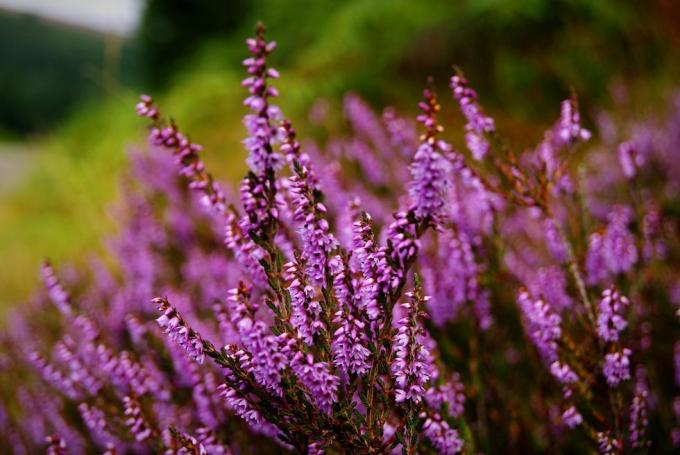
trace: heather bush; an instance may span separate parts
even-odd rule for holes
[[[46,261],[41,270],[46,290],[12,316],[2,337],[2,449],[14,453],[275,453],[471,453],[599,451],[603,453],[670,451],[680,446],[680,343],[677,329],[680,301],[678,262],[678,148],[680,144],[680,100],[663,116],[620,125],[607,113],[598,115],[599,140],[582,123],[575,94],[560,104],[554,123],[536,146],[520,151],[507,142],[460,71],[450,78],[450,103],[461,110],[463,147],[455,150],[446,135],[433,82],[427,84],[415,121],[389,107],[378,117],[360,98],[349,93],[343,103],[348,128],[322,143],[299,142],[294,127],[275,103],[277,71],[266,64],[275,47],[260,28],[248,42],[245,125],[248,172],[234,192],[214,179],[201,160],[202,149],[147,96],[142,96],[136,112],[150,122],[148,152],[134,152],[122,202],[115,209],[121,228],[104,258],[94,259],[89,270],[55,269]]]

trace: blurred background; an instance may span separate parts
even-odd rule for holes
[[[40,259],[48,256],[58,263],[86,261],[89,253],[102,251],[102,239],[115,230],[115,214],[109,209],[115,200],[128,149],[144,146],[144,123],[133,112],[139,92],[151,93],[206,150],[204,159],[220,178],[231,181],[242,174],[244,153],[240,141],[244,135],[240,61],[247,55],[244,43],[258,20],[266,22],[269,37],[280,43],[272,63],[282,72],[280,105],[305,137],[324,135],[307,115],[313,106],[329,107],[329,123],[338,118],[343,93],[357,92],[378,110],[388,104],[412,113],[428,75],[434,76],[444,104],[452,105],[445,86],[453,64],[463,70],[502,129],[522,148],[540,140],[544,127],[557,117],[559,101],[575,90],[591,127],[597,112],[621,103],[640,116],[661,106],[677,86],[680,43],[680,2],[673,0],[267,0],[58,0],[0,0],[0,311],[28,297],[35,284]],[[462,125],[449,122],[448,130],[462,129]]]

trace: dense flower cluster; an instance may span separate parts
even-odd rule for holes
[[[347,130],[320,142],[298,141],[293,125],[271,101],[279,93],[269,83],[280,75],[267,64],[275,45],[258,25],[255,38],[248,40],[245,116],[248,173],[236,191],[226,190],[210,173],[201,158],[202,150],[145,95],[135,109],[150,122],[149,151],[131,154],[131,168],[116,215],[121,221],[120,235],[110,241],[106,260],[94,259],[87,269],[42,265],[44,291],[10,315],[0,343],[0,453],[212,454],[249,453],[485,453],[586,452],[617,453],[646,449],[661,453],[680,448],[680,341],[674,331],[680,304],[680,244],[678,236],[680,101],[666,117],[625,123],[602,145],[592,139],[574,95],[562,103],[559,117],[547,131],[535,133],[536,144],[510,147],[461,72],[450,78],[451,104],[458,103],[464,118],[459,138],[445,136],[433,82],[426,89],[415,121],[391,107],[379,116],[354,93],[343,98]],[[472,160],[449,144],[466,141]]]

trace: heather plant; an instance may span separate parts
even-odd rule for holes
[[[251,56],[245,60],[247,174],[233,193],[212,176],[200,158],[204,151],[147,96],[142,96],[136,112],[149,121],[149,153],[135,152],[122,203],[117,208],[122,230],[109,244],[110,260],[93,260],[90,270],[55,270],[47,261],[41,269],[46,291],[12,317],[2,340],[2,447],[15,453],[269,453],[441,453],[587,451],[606,453],[671,450],[680,445],[680,343],[676,331],[680,293],[677,228],[680,103],[666,116],[614,127],[605,113],[598,120],[610,128],[599,144],[582,122],[575,94],[562,102],[555,122],[534,146],[521,151],[509,144],[460,71],[450,77],[450,98],[462,111],[462,148],[454,148],[438,115],[441,108],[432,80],[424,91],[415,122],[390,107],[379,117],[355,94],[343,100],[348,130],[322,143],[300,142],[292,124],[275,103],[278,72],[267,64],[276,44],[266,41],[260,25],[247,44]]]

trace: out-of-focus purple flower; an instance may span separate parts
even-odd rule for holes
[[[562,363],[559,361],[554,361],[550,366],[551,373],[563,387],[563,397],[568,400],[573,394],[572,384],[576,383],[579,379],[577,374],[573,370],[567,363]]]
[[[620,144],[618,148],[618,159],[624,174],[627,178],[632,179],[637,173],[638,169],[642,167],[646,161],[644,155],[639,152],[634,142],[628,141]]]
[[[424,91],[424,101],[419,102],[419,107],[423,113],[416,118],[425,126],[426,131],[411,163],[410,170],[412,179],[410,185],[409,192],[415,214],[418,218],[438,221],[443,213],[451,177],[452,166],[447,155],[451,153],[451,145],[435,137],[444,129],[437,122],[436,114],[440,108],[433,91],[429,88]]]
[[[326,450],[324,448],[322,443],[318,441],[310,442],[307,448],[307,455],[324,455],[326,454]]]
[[[291,324],[296,330],[299,337],[308,345],[312,345],[314,335],[325,328],[321,318],[322,309],[313,287],[307,282],[305,273],[301,269],[300,265],[295,262],[289,262],[283,266],[286,273],[285,278],[290,282],[288,289],[291,299]]]
[[[68,335],[66,335],[54,345],[54,354],[70,369],[70,377],[74,384],[79,385],[84,391],[90,395],[96,395],[102,387],[102,383],[89,370],[84,363],[79,353],[75,352],[77,347],[75,341]]]
[[[580,425],[583,421],[582,415],[578,411],[575,406],[571,406],[565,410],[562,414],[562,419],[563,423],[571,429],[575,428]]]
[[[439,414],[435,413],[427,416],[423,425],[423,433],[441,455],[452,455],[461,452],[464,444],[463,440],[460,437],[457,430],[450,427],[448,423]]]
[[[628,272],[638,260],[638,254],[634,237],[628,229],[628,224],[631,218],[630,210],[626,207],[622,206],[615,206],[608,216],[608,223],[606,231],[602,241],[602,246],[606,263],[610,271],[615,274]]]
[[[465,232],[458,230],[447,231],[442,233],[436,258],[424,262],[421,266],[427,292],[432,296],[426,305],[434,323],[440,327],[457,316],[460,309],[466,303],[476,302],[480,298],[479,279],[480,267],[477,263],[469,236]]]
[[[666,258],[667,246],[662,235],[662,220],[660,208],[652,206],[646,212],[642,221],[643,245],[642,251],[644,260],[649,261],[655,258],[662,259]]]
[[[337,400],[338,388],[340,379],[331,372],[330,365],[326,362],[315,362],[311,354],[305,355],[299,351],[294,357],[291,363],[293,371],[302,384],[307,390],[311,401],[317,405],[321,411],[328,415],[331,414],[333,405]]]
[[[676,341],[674,344],[674,359],[675,385],[680,388],[680,341]]]
[[[47,289],[48,295],[51,301],[64,316],[70,317],[72,313],[72,308],[69,296],[59,281],[51,265],[48,261],[44,261],[41,267],[41,271],[44,284]]]
[[[46,455],[66,455],[66,450],[67,446],[65,440],[60,437],[61,436],[55,435],[51,435],[46,437],[46,442],[48,445],[46,449]]]
[[[370,140],[372,144],[379,152],[383,158],[388,158],[391,154],[391,150],[388,139],[378,119],[369,106],[357,95],[350,93],[345,96],[343,101],[345,114],[352,125],[353,129],[362,136]]]
[[[71,378],[66,376],[53,365],[48,362],[44,357],[37,352],[31,352],[28,357],[29,361],[39,372],[45,381],[56,389],[63,393],[69,398],[74,400],[79,398],[81,394],[76,388]]]
[[[425,395],[425,388],[431,377],[430,372],[429,350],[419,340],[422,330],[418,318],[420,310],[419,305],[427,299],[414,292],[409,292],[405,294],[411,301],[400,304],[405,312],[404,317],[397,322],[397,332],[394,337],[393,344],[393,357],[390,369],[395,382],[395,401],[402,404],[408,400],[414,403],[420,403]]]
[[[556,128],[556,138],[562,145],[569,146],[578,141],[586,141],[591,138],[591,133],[581,126],[577,102],[575,98],[571,98],[561,102],[560,119]]]
[[[560,313],[564,310],[572,307],[573,301],[567,291],[567,280],[564,272],[560,267],[554,266],[540,267],[535,274],[530,275],[527,279],[527,284],[530,291],[533,295],[542,295],[555,313]]]
[[[116,439],[111,433],[108,428],[107,419],[103,411],[95,406],[90,406],[86,403],[82,403],[77,407],[85,424],[91,432],[93,438],[103,447],[116,441]]]
[[[616,387],[619,383],[630,379],[630,361],[631,349],[625,348],[621,351],[606,354],[604,359],[603,372],[608,384],[612,387]]]
[[[389,134],[392,145],[398,149],[404,157],[410,158],[413,156],[417,142],[417,135],[415,127],[405,118],[399,115],[395,109],[388,107],[383,111],[383,121]]]
[[[636,372],[637,379],[635,386],[635,391],[632,402],[629,408],[629,420],[628,425],[630,445],[635,449],[650,446],[651,442],[646,440],[645,435],[647,430],[648,422],[647,410],[648,403],[647,403],[649,392],[646,381],[644,369],[638,368]]]
[[[547,247],[554,259],[562,263],[567,262],[567,248],[561,235],[555,220],[551,219],[544,219],[543,226]]]
[[[626,296],[621,295],[613,286],[603,291],[598,307],[597,328],[598,335],[603,341],[612,342],[618,342],[620,333],[624,330],[627,325],[624,315],[624,310],[630,303]]]
[[[586,280],[589,285],[594,285],[600,283],[605,280],[608,275],[608,271],[607,262],[605,258],[603,241],[603,237],[600,233],[594,232],[589,237],[588,248],[585,265],[585,270],[587,275]]]
[[[203,340],[200,335],[191,328],[184,320],[174,307],[170,304],[166,298],[157,297],[152,301],[157,307],[158,311],[162,313],[156,320],[158,324],[169,337],[170,339],[174,341],[191,357],[200,364],[204,361]]]
[[[616,455],[620,453],[623,448],[623,445],[621,440],[612,437],[609,431],[599,432],[595,435],[597,436],[598,450],[602,455]]]
[[[477,101],[477,93],[467,85],[467,81],[462,75],[458,74],[451,77],[450,86],[453,96],[459,103],[461,110],[467,121],[465,128],[466,132],[465,138],[468,148],[471,152],[474,159],[480,160],[487,154],[489,147],[489,143],[484,134],[495,132],[495,124],[493,118],[486,115],[480,107]]]
[[[123,397],[125,424],[129,429],[134,438],[138,442],[142,442],[152,437],[153,435],[153,431],[149,426],[144,417],[141,407],[137,399],[132,396]]]
[[[532,297],[528,291],[523,290],[518,293],[517,302],[524,317],[526,332],[538,350],[542,357],[547,362],[552,362],[557,359],[558,341],[561,336],[561,320],[560,316],[552,312],[548,304],[542,299]]]
[[[459,373],[454,373],[450,379],[441,384],[430,387],[427,391],[425,397],[429,407],[440,413],[442,405],[446,405],[446,410],[451,417],[458,418],[463,414],[465,400],[464,387],[460,379]]]
[[[572,384],[578,381],[578,377],[571,367],[567,364],[556,361],[550,365],[550,370],[552,375],[562,384]]]

